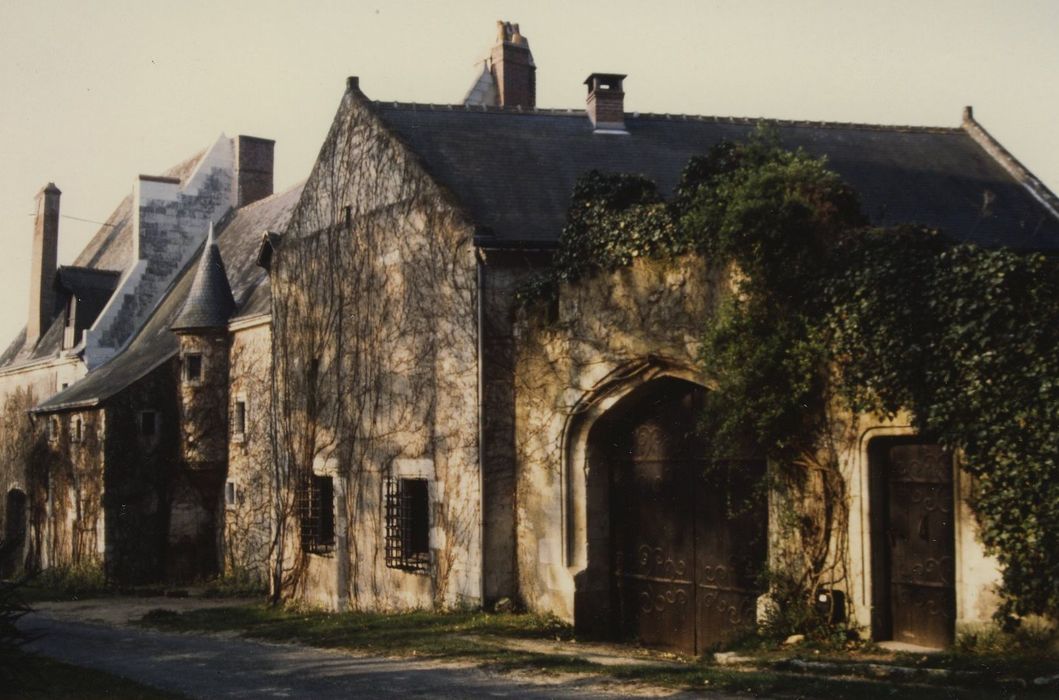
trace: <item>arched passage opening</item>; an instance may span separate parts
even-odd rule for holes
[[[765,561],[767,542],[767,510],[761,485],[765,467],[764,459],[742,458],[712,462],[697,426],[707,389],[687,380],[664,376],[647,381],[619,400],[590,427],[585,453],[586,546],[584,570],[576,576],[575,623],[582,631],[688,653],[703,653],[731,640],[755,624],[759,580]]]

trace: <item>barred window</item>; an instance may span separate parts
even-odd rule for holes
[[[332,477],[311,475],[298,494],[298,508],[300,520],[302,550],[318,553],[330,552],[334,545],[334,523],[333,482]]]
[[[386,567],[409,571],[426,572],[430,565],[429,542],[429,510],[428,483],[426,479],[401,479],[387,479],[385,507],[386,535]]]

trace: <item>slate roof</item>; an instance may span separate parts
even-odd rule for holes
[[[60,276],[62,269],[105,270],[120,274],[132,263],[133,239],[132,201],[133,197],[131,193],[124,198],[101,226],[69,268],[60,267]],[[65,321],[64,314],[59,313],[35,345],[27,345],[24,328],[0,356],[0,369],[11,368],[36,361],[58,356],[61,351]],[[184,180],[191,174],[203,155],[203,151],[165,171],[164,176]],[[96,312],[100,311],[109,299],[108,295]]]
[[[472,85],[464,99],[462,104],[473,106],[494,106],[498,104],[499,100],[499,96],[495,78],[492,74],[488,62],[483,62],[483,69]]]
[[[201,253],[192,259],[167,292],[145,325],[124,351],[88,374],[81,380],[37,406],[33,412],[44,412],[95,406],[124,389],[170,359],[178,352],[179,342],[171,327],[184,307],[191,293],[201,257]],[[304,182],[292,188],[236,210],[217,226],[216,243],[220,256],[226,263],[226,276],[236,304],[234,318],[240,318],[267,312],[269,308],[267,273],[255,264],[262,232],[266,230],[283,230],[300,195]]]
[[[428,173],[453,194],[482,232],[477,242],[486,246],[553,246],[559,238],[576,178],[587,170],[638,173],[654,180],[665,193],[672,192],[687,161],[723,140],[743,140],[760,120],[643,114],[625,114],[628,136],[595,134],[584,111],[533,110],[372,102],[372,109],[398,138],[413,150]],[[861,194],[865,214],[877,225],[916,223],[939,228],[956,238],[988,246],[1007,246],[1019,249],[1059,250],[1059,220],[1023,182],[1015,178],[964,128],[891,127],[866,125],[761,120],[774,126],[783,145],[828,158],[828,164]]]
[[[212,222],[209,231],[194,279],[184,306],[171,327],[175,331],[225,328],[236,306],[228,280],[224,263],[214,238],[214,232]]]

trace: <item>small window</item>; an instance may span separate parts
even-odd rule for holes
[[[60,433],[61,426],[59,418],[56,415],[49,418],[47,425],[47,436],[50,441],[57,441]]]
[[[71,438],[73,442],[81,442],[83,438],[83,422],[82,418],[78,417],[73,419],[71,429]]]
[[[330,552],[334,545],[334,502],[332,477],[311,475],[304,487],[300,490],[298,507],[300,518],[302,548],[306,551],[318,553]]]
[[[428,483],[426,479],[388,479],[386,486],[386,567],[416,572],[427,572],[430,563],[429,542],[429,508]]]
[[[227,506],[234,506],[237,502],[237,495],[238,495],[236,483],[230,480],[226,482],[225,489],[225,502]]]
[[[232,427],[233,437],[240,440],[245,433],[246,425],[246,404],[245,400],[237,400],[233,406],[232,419]]]
[[[188,353],[184,357],[185,380],[189,382],[197,382],[201,380],[202,376],[202,355],[199,353]]]
[[[158,428],[158,415],[156,411],[142,411],[140,414],[140,434],[145,437],[152,437],[156,436]]]

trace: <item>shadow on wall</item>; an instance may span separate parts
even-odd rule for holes
[[[10,578],[16,575],[20,571],[25,552],[26,519],[27,513],[27,496],[21,489],[11,489],[7,495],[5,505],[5,517],[3,537],[0,541],[0,578]]]

